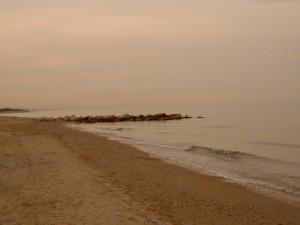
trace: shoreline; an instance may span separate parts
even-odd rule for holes
[[[0,224],[9,221],[22,224],[46,224],[51,215],[52,224],[72,222],[71,215],[76,219],[78,211],[85,213],[80,214],[82,223],[91,224],[97,224],[98,215],[104,207],[107,213],[100,218],[106,224],[213,224],[222,224],[226,225],[243,224],[296,224],[300,223],[299,206],[286,203],[257,193],[239,185],[226,182],[222,179],[201,174],[154,158],[132,146],[109,140],[108,138],[70,128],[59,122],[40,122],[29,119],[21,118],[0,117],[0,180],[2,185],[7,185],[6,189],[0,189],[4,197],[0,201],[0,207],[7,209],[0,213]],[[3,184],[5,174],[1,172],[5,165],[10,165],[9,159],[11,155],[26,157],[31,163],[20,158],[19,166],[10,168],[16,175],[33,170],[34,179],[29,178],[18,188],[7,191],[10,185]],[[39,211],[40,204],[39,200],[43,200],[43,208],[45,205],[47,214]],[[45,171],[34,171],[40,164],[46,165]],[[16,176],[13,184],[19,184],[22,176]],[[63,178],[59,181],[51,179],[50,174]],[[39,156],[44,148],[48,149],[43,156]],[[48,208],[53,202],[56,202],[55,208]],[[35,163],[37,156],[41,157],[40,161]],[[36,216],[28,219],[28,213]],[[102,190],[103,194],[97,195],[98,190]],[[131,214],[130,219],[124,214]],[[101,207],[100,202],[107,206]],[[86,183],[82,188],[82,181]],[[66,191],[63,186],[69,187]],[[74,198],[68,199],[71,194]],[[119,207],[118,213],[114,210]],[[33,204],[28,203],[34,199]],[[75,205],[78,201],[83,203]],[[81,188],[76,189],[76,184]]]
[[[165,163],[169,164],[186,169],[190,170],[199,174],[220,179],[224,182],[231,183],[237,185],[255,192],[284,202],[293,205],[300,206],[300,201],[299,194],[288,190],[281,186],[276,186],[276,184],[270,183],[266,181],[259,180],[259,181],[248,180],[247,178],[243,179],[240,178],[236,179],[229,177],[231,176],[221,175],[207,170],[201,169],[195,166],[187,164],[177,160],[164,157],[150,150],[143,149],[139,144],[129,143],[124,142],[120,139],[116,139],[109,135],[104,133],[99,134],[98,132],[87,129],[77,126],[77,123],[71,124],[66,123],[65,126],[69,128],[95,135],[102,138],[107,138],[108,140],[132,147],[148,155],[148,157],[158,159]],[[277,161],[277,159],[266,158],[261,156],[251,155],[253,156],[268,160],[272,160]],[[202,147],[205,149],[214,149],[207,147]],[[247,155],[247,153],[239,152],[238,153]],[[284,161],[278,161],[278,162],[282,163]],[[292,162],[285,162],[288,163],[294,163]],[[222,151],[227,151],[225,150],[219,150]]]

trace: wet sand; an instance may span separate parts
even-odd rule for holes
[[[90,225],[103,224],[107,225],[146,224],[205,225],[241,225],[272,224],[277,225],[300,224],[300,207],[256,193],[238,185],[225,182],[221,179],[204,175],[152,158],[133,147],[109,140],[105,138],[71,129],[58,122],[41,122],[23,119],[0,117],[0,225],[7,225]]]

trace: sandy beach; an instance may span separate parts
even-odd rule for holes
[[[146,224],[202,225],[263,225],[298,225],[300,221],[300,206],[294,205],[262,195],[235,184],[229,183],[219,178],[204,175],[155,159],[131,146],[112,141],[106,138],[68,128],[61,122],[39,122],[28,119],[0,117],[0,225],[94,225],[103,224],[107,225]]]

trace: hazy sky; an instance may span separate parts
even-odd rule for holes
[[[286,1],[280,0],[131,0],[4,0],[0,2],[0,107],[6,106],[43,108],[109,106],[119,105],[126,106],[135,106],[177,104],[188,105],[232,103],[300,104],[300,1],[294,0]]]

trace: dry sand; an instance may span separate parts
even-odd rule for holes
[[[0,225],[113,225],[140,224],[223,225],[257,225],[265,224],[300,225],[300,207],[261,195],[234,184],[228,183],[218,178],[207,176],[154,159],[133,147],[116,142],[91,134],[81,132],[64,127],[62,123],[33,121],[28,119],[23,119],[0,117]]]

